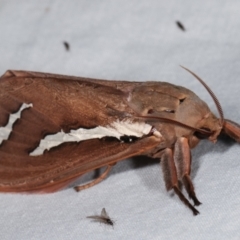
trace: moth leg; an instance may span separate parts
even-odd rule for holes
[[[173,153],[172,149],[168,148],[166,148],[163,153],[161,157],[161,162],[163,173],[167,191],[173,189],[180,199],[188,208],[192,210],[193,214],[195,215],[199,214],[198,210],[188,201],[182,193],[178,186],[178,182],[176,166],[175,166],[173,157]]]
[[[176,165],[178,176],[181,179],[184,186],[189,196],[189,198],[193,200],[194,204],[194,205],[199,206],[201,203],[197,198],[195,193],[193,184],[190,177],[191,167],[191,153],[187,138],[183,137],[180,137],[176,142],[174,148],[174,160]]]
[[[108,165],[104,172],[96,179],[92,181],[89,183],[83,185],[75,186],[74,189],[78,192],[82,190],[86,189],[95,185],[99,183],[105,179],[112,168],[114,164],[110,165]]]

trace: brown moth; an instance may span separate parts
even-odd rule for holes
[[[105,224],[113,226],[114,225],[114,221],[110,218],[105,209],[104,207],[101,212],[101,215],[86,216],[88,217],[86,218],[90,218],[93,219],[93,220],[98,222],[105,223]]]
[[[0,132],[10,128],[8,137],[1,142],[0,149],[0,192],[53,192],[63,188],[80,176],[90,171],[106,166],[106,171],[97,179],[87,185],[74,187],[77,191],[94,185],[105,178],[113,165],[124,159],[139,155],[145,155],[161,160],[162,168],[167,191],[173,190],[187,207],[191,209],[195,216],[200,212],[192,205],[182,193],[177,182],[182,183],[194,205],[199,205],[190,176],[191,168],[191,154],[190,149],[196,146],[201,139],[207,139],[215,143],[218,135],[223,132],[240,142],[240,126],[235,122],[224,119],[220,104],[212,92],[200,78],[190,71],[186,69],[202,83],[213,98],[218,108],[220,118],[216,117],[209,108],[198,96],[188,89],[165,82],[141,82],[111,81],[24,71],[7,71],[0,79],[0,128]],[[20,117],[14,116],[20,112]]]

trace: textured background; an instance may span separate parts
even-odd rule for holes
[[[215,0],[209,1],[171,0],[165,1],[133,0],[111,1],[83,0],[79,1],[49,0],[34,1],[0,0],[0,75],[8,69],[20,69],[116,80],[152,80],[167,81],[193,89],[216,112],[213,102],[202,86],[185,71],[179,67],[179,63],[198,73],[208,83],[220,100],[226,117],[240,122],[239,90],[240,86],[238,79],[240,75],[240,19],[239,14],[240,2],[236,0],[222,1]],[[143,159],[130,159],[117,164],[109,177],[99,185],[78,193],[69,188],[54,194],[44,195],[26,195],[0,194],[0,239],[180,239],[239,239],[240,231],[240,158],[240,146],[232,141],[222,139],[215,145],[204,140],[193,152],[193,170],[192,175],[198,197],[203,204],[198,208],[201,214],[195,218],[173,193],[166,193],[159,165],[156,161],[149,162]],[[99,213],[104,206],[116,223],[114,228],[90,221],[86,216]],[[186,26],[186,32],[181,31],[176,25],[175,20],[181,21]],[[65,50],[63,40],[70,43],[70,51]]]

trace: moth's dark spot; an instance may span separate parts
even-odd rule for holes
[[[163,111],[166,111],[164,112],[171,113],[175,113],[175,110],[167,109]]]
[[[183,103],[186,98],[181,98],[183,99],[179,99],[179,102],[180,104]]]
[[[149,109],[147,113],[149,114],[153,114],[154,112],[154,110],[153,109]]]
[[[104,137],[99,140],[109,142],[119,141],[117,138],[113,137]]]
[[[136,141],[138,138],[135,136],[129,136],[125,135],[120,137],[120,141],[124,142],[125,143],[130,143]]]

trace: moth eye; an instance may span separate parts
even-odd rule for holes
[[[183,99],[179,99],[179,102],[180,104],[183,103],[186,98],[181,98]]]
[[[204,130],[208,132],[205,133],[196,131],[194,134],[197,138],[201,139],[205,139],[209,137],[214,133],[212,132],[211,131],[211,130],[207,128],[201,128],[201,130]]]

